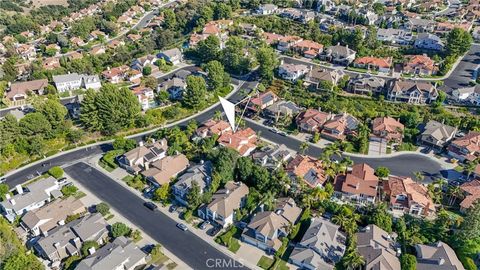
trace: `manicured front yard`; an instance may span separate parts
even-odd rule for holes
[[[268,269],[273,265],[274,261],[274,260],[265,256],[262,256],[256,265],[263,269]]]

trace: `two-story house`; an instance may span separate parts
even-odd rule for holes
[[[392,101],[397,101],[410,103],[415,104],[424,104],[429,103],[436,100],[438,96],[438,91],[436,87],[432,84],[428,82],[424,82],[407,80],[393,80],[389,82],[387,87],[388,91],[387,98]]]
[[[190,167],[185,173],[178,177],[177,181],[172,187],[172,192],[178,202],[188,207],[188,201],[187,196],[191,189],[194,182],[197,184],[200,189],[200,194],[203,194],[209,186],[211,182],[212,176],[212,172],[213,166],[210,161],[203,162],[203,160],[200,164]]]
[[[402,143],[403,135],[404,125],[397,120],[391,117],[376,117],[372,122],[372,134],[370,137],[371,140],[380,141],[399,143]]]
[[[273,211],[265,211],[257,213],[253,216],[247,226],[242,233],[241,240],[255,246],[263,250],[270,252],[274,252],[280,248],[282,244],[280,239],[287,236],[291,225],[295,224],[301,213],[302,209],[296,206],[295,201],[291,198],[281,198],[277,200],[277,205]]]
[[[351,171],[337,176],[334,182],[335,195],[340,198],[345,199],[362,204],[369,203],[375,203],[378,195],[379,179],[374,173],[374,169],[365,163],[360,163],[353,165],[353,166]]]
[[[289,175],[293,183],[299,185],[298,180],[302,181],[306,184],[311,188],[315,188],[323,185],[327,181],[327,176],[322,165],[322,161],[316,158],[310,156],[304,155],[297,155],[294,159],[289,162],[286,167],[286,171]]]
[[[440,149],[446,146],[448,142],[450,142],[454,137],[458,130],[456,127],[451,126],[432,120],[431,120],[420,128],[422,133],[420,134],[419,139],[420,142],[425,145],[439,149]]]
[[[375,95],[382,94],[385,89],[385,81],[382,77],[360,75],[350,79],[347,88],[348,91],[355,94],[371,95]]]
[[[293,153],[284,145],[267,146],[256,152],[252,154],[252,158],[255,162],[263,167],[274,170],[279,168],[282,165],[287,162],[293,157]]]
[[[361,231],[356,234],[357,239],[357,252],[364,258],[365,262],[361,268],[362,270],[379,269],[379,270],[396,269],[400,270],[401,266],[399,258],[400,252],[400,246],[395,241],[395,235],[392,235],[375,225],[371,224],[362,229]]]
[[[266,107],[273,105],[278,99],[277,95],[270,91],[267,92],[258,94],[257,96],[251,98],[250,101],[247,106],[251,110],[255,112],[259,112],[263,111]]]
[[[149,181],[154,185],[159,186],[169,183],[175,177],[186,170],[189,165],[189,160],[185,155],[181,154],[177,154],[172,156],[167,156],[163,158],[150,163],[148,168],[144,170],[141,174]]]
[[[426,217],[432,216],[435,212],[435,206],[431,198],[427,189],[424,185],[414,182],[410,177],[402,177],[390,176],[383,186],[384,192],[388,199],[390,207],[395,214],[402,215],[405,213],[412,215]]]
[[[39,80],[30,81],[22,82],[17,82],[10,85],[5,94],[5,98],[9,106],[21,106],[27,104],[27,98],[31,95],[43,95],[45,89],[48,85],[48,79],[41,79]]]
[[[330,113],[328,113],[313,109],[309,109],[299,114],[296,118],[296,122],[297,126],[301,131],[311,133],[319,133],[323,127],[324,124],[334,116]]]
[[[232,224],[235,219],[235,210],[243,207],[245,202],[246,196],[248,195],[249,191],[248,187],[244,184],[240,182],[228,181],[223,188],[214,193],[212,197],[212,201],[208,204],[201,206],[198,210],[198,214],[202,219],[211,221],[225,228]]]
[[[338,114],[334,116],[328,120],[324,123],[323,128],[321,132],[321,136],[326,139],[335,141],[336,140],[345,140],[347,135],[354,135],[360,123],[360,121],[351,115],[346,113],[341,113],[343,114]]]
[[[283,79],[291,81],[295,81],[301,78],[307,74],[310,70],[311,69],[307,66],[303,64],[296,64],[282,63],[278,68],[278,75]]]
[[[220,136],[225,133],[233,131],[229,123],[223,120],[217,120],[209,119],[200,126],[196,131],[196,136],[203,138],[210,137],[216,135],[216,136]]]
[[[454,158],[463,162],[468,160],[469,161],[473,161],[477,159],[480,154],[480,132],[475,131],[471,131],[463,137],[455,139],[448,147],[448,154]]]
[[[442,40],[437,36],[433,34],[425,33],[420,33],[415,40],[414,45],[415,48],[425,50],[441,51],[443,50],[445,46]]]
[[[356,57],[356,52],[348,47],[349,46],[342,46],[338,44],[337,45],[331,46],[323,52],[320,56],[321,59],[331,62],[335,64],[344,65],[348,65],[354,61]]]
[[[224,133],[218,138],[218,142],[221,146],[230,148],[235,150],[242,156],[248,156],[252,151],[256,149],[257,145],[257,136],[255,132],[250,128],[240,130],[239,128],[235,133],[229,132]]]
[[[299,114],[301,110],[301,108],[297,106],[294,102],[290,101],[282,100],[274,103],[263,110],[263,116],[266,118],[271,120],[276,123],[280,122],[284,122],[280,120],[291,120],[291,119]]]
[[[135,174],[141,171],[149,168],[150,163],[151,163],[166,157],[168,147],[166,139],[161,139],[163,140],[155,141],[151,144],[145,145],[141,141],[139,146],[127,152],[118,158],[118,161],[121,167],[126,169],[126,170]]]

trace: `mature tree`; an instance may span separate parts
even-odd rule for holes
[[[129,151],[133,149],[137,146],[137,144],[135,140],[122,137],[118,137],[114,140],[113,144],[113,148],[116,150],[120,150]]]
[[[183,102],[186,107],[196,110],[203,108],[206,104],[206,93],[207,95],[206,83],[203,77],[191,75],[187,77],[186,82],[187,86],[185,91],[183,95]]]
[[[259,64],[259,73],[262,78],[268,82],[269,82],[273,80],[274,73],[274,69],[276,68],[278,64],[278,60],[276,55],[273,49],[269,46],[264,46],[259,49],[258,49],[256,57]]]
[[[221,147],[216,153],[214,160],[214,170],[218,175],[221,180],[222,185],[223,184],[230,180],[234,179],[234,171],[236,162],[238,157],[238,153],[234,150],[226,147]]]
[[[96,131],[100,131],[105,134],[110,135],[114,134],[122,129],[134,126],[135,120],[140,113],[141,109],[137,99],[129,89],[123,87],[121,88],[111,84],[105,84],[98,93],[87,92],[81,109],[81,119],[87,128]]]
[[[375,169],[375,175],[381,178],[384,178],[389,176],[390,174],[390,170],[386,167],[381,166]]]
[[[454,28],[453,30],[448,33],[447,38],[446,50],[448,55],[459,56],[463,54],[469,50],[473,40],[469,32],[466,31],[460,28]]]
[[[165,202],[169,199],[170,195],[170,187],[169,183],[165,183],[167,184],[164,184],[155,190],[153,197],[154,200],[156,201]]]
[[[121,236],[125,236],[129,234],[131,231],[131,230],[128,226],[123,223],[119,222],[115,222],[111,227],[111,233],[112,237],[116,238]]]
[[[78,190],[78,188],[73,185],[66,185],[61,188],[61,190],[62,194],[66,197],[72,196],[76,194]]]
[[[33,112],[35,113],[30,113],[28,114],[19,121],[20,131],[21,129],[22,134],[29,136],[40,135],[40,136],[44,136],[51,132],[52,128],[50,123],[46,117],[42,114],[39,112]]]
[[[49,122],[54,129],[55,129],[63,125],[67,114],[67,110],[58,100],[54,99],[47,99],[35,104],[35,108],[38,112],[42,113]]]
[[[402,254],[401,258],[400,256],[401,268],[403,270],[415,270],[417,261],[416,262],[416,257],[410,254]]]
[[[205,63],[215,60],[218,60],[220,55],[220,42],[219,38],[214,35],[211,35],[204,40],[203,40],[198,43],[196,49],[196,53],[200,60]]]
[[[3,80],[8,81],[14,81],[16,78],[18,74],[17,70],[15,66],[17,59],[16,61],[15,57],[9,57],[5,62],[2,68],[4,73],[3,78]]]
[[[302,142],[299,147],[300,148],[300,152],[303,154],[301,155],[305,154],[305,153],[309,147],[309,144],[306,142]]]
[[[368,215],[367,214],[368,223],[374,224],[388,232],[392,232],[392,228],[393,222],[392,217],[387,211],[387,205],[384,203],[380,203],[382,204],[375,205]]]
[[[177,20],[176,15],[173,10],[174,9],[166,9],[163,11],[164,21],[164,25],[167,29],[174,30],[177,26]]]
[[[95,206],[96,213],[97,212],[102,214],[102,216],[106,216],[109,212],[110,210],[110,206],[104,202],[102,202],[100,203]]]
[[[228,85],[230,81],[230,78],[228,74],[224,70],[224,66],[218,61],[214,60],[209,62],[205,65],[205,69],[208,74],[208,81],[209,85],[212,90],[216,91],[220,88],[224,87]]]
[[[414,172],[415,179],[416,181],[421,182],[423,181],[425,177],[423,173],[421,172]]]
[[[240,38],[235,36],[231,36],[228,40],[225,48],[223,51],[223,57],[222,61],[226,69],[236,74],[244,74],[248,72],[250,65],[250,59],[244,56],[244,50],[246,47],[246,41]]]
[[[6,194],[8,194],[9,190],[9,186],[6,184],[0,184],[0,199],[4,199]]]
[[[199,185],[196,181],[192,181],[192,184],[186,197],[188,203],[188,207],[193,210],[194,209],[195,209],[200,205],[201,201],[201,190]]]
[[[230,19],[232,16],[232,8],[228,5],[225,3],[220,2],[216,4],[214,8],[214,18],[215,20],[224,19]]]
[[[37,259],[33,253],[27,255],[25,252],[17,252],[5,259],[2,264],[2,269],[5,270],[22,270],[26,269],[33,270],[42,270],[45,268],[44,267],[38,258]]]
[[[143,68],[142,72],[144,76],[148,76],[151,75],[152,71],[152,68],[149,66],[147,66]]]
[[[48,171],[49,174],[55,178],[58,179],[62,177],[64,173],[64,171],[61,167],[57,166],[53,166],[55,167],[50,168]]]
[[[466,251],[477,243],[480,239],[480,202],[476,202],[466,211],[464,220],[459,229],[455,231],[454,240],[455,238],[454,245],[464,251]]]
[[[251,178],[253,171],[254,164],[251,158],[247,157],[240,157],[237,161],[236,165],[235,174],[236,175],[235,179],[238,179],[246,184],[251,187],[253,186],[253,182],[251,182]]]

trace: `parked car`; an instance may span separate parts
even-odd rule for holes
[[[144,206],[153,211],[155,211],[158,207],[157,205],[151,202],[146,202],[145,201]]]
[[[67,178],[65,177],[60,178],[58,181],[57,181],[60,186],[66,185],[67,183]]]
[[[183,231],[187,231],[188,229],[188,228],[185,224],[179,223],[177,223],[176,226]]]
[[[143,190],[143,196],[146,198],[151,199],[153,196],[154,191],[155,193],[155,187],[148,187]]]
[[[199,225],[200,230],[201,229],[202,230],[206,229],[206,227],[211,223],[209,221],[205,221],[203,222]]]
[[[217,226],[212,227],[209,231],[208,229],[207,233],[208,235],[213,237],[214,236],[220,232],[221,228]]]
[[[0,180],[0,184],[7,182],[6,181],[6,177],[1,177]]]
[[[172,213],[176,211],[177,210],[177,206],[175,205],[171,205],[169,208],[169,212]]]

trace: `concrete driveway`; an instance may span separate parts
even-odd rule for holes
[[[369,144],[368,155],[384,155],[388,152],[386,152],[387,148],[387,144],[383,142],[373,141],[369,141]]]

